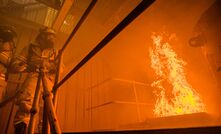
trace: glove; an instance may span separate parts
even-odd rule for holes
[[[12,72],[23,72],[27,69],[27,65],[25,64],[19,63],[21,64],[14,64],[10,67]]]

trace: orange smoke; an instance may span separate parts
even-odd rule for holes
[[[192,86],[188,83],[183,67],[187,63],[178,57],[176,53],[171,47],[169,43],[170,39],[170,37],[166,42],[162,35],[154,35],[154,33],[151,37],[153,41],[153,47],[150,48],[150,53],[151,65],[157,77],[157,79],[150,85],[155,88],[154,93],[156,94],[157,98],[154,110],[154,115],[157,117],[172,116],[177,115],[188,114],[192,113],[205,112],[205,106],[202,101],[199,95]]]

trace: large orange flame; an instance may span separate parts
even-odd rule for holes
[[[153,41],[153,45],[154,45],[150,50],[151,66],[154,70],[157,76],[157,80],[152,83],[151,86],[155,88],[154,92],[156,93],[157,99],[154,110],[154,115],[157,117],[172,116],[177,115],[188,114],[192,113],[205,112],[205,106],[202,101],[199,95],[191,86],[188,82],[186,78],[186,76],[183,67],[187,63],[182,60],[183,59],[178,58],[177,54],[175,53],[168,42],[170,41],[164,41],[163,36],[159,35],[154,35],[154,33],[151,37]]]

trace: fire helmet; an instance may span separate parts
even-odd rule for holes
[[[40,29],[40,33],[38,34],[52,34],[56,35],[56,31],[54,29],[47,27]]]

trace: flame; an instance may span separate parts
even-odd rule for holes
[[[177,55],[173,50],[168,42],[169,41],[164,41],[163,36],[159,35],[154,35],[154,33],[151,37],[153,41],[154,47],[150,49],[151,66],[155,72],[157,77],[157,80],[152,83],[151,86],[155,88],[154,93],[156,94],[157,98],[157,99],[154,110],[154,115],[157,117],[172,116],[177,115],[188,114],[192,113],[205,112],[205,106],[202,101],[199,95],[192,87],[188,82],[184,71],[183,67],[187,63],[178,57]],[[169,97],[168,95],[168,91],[170,95]]]

